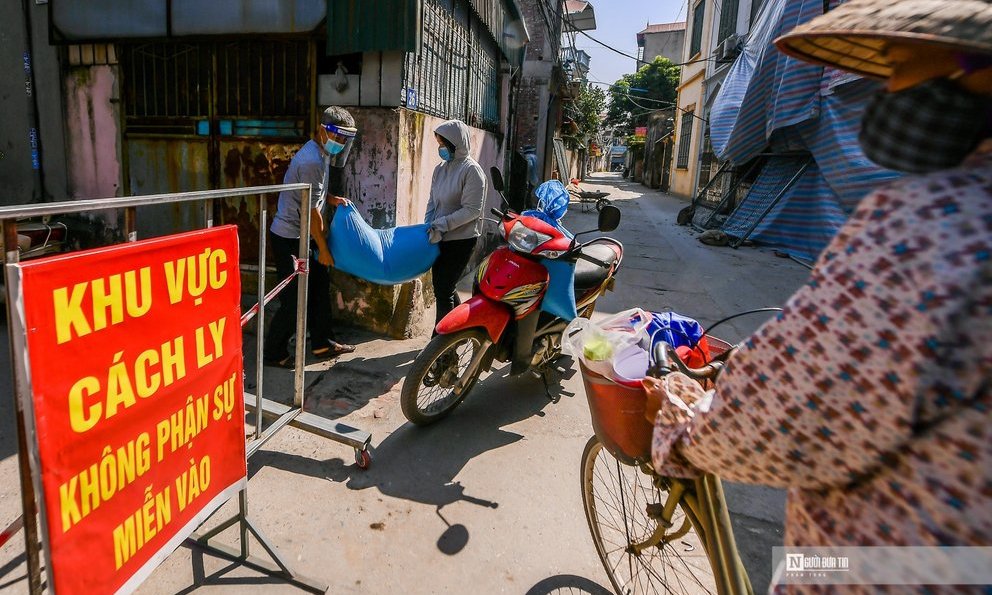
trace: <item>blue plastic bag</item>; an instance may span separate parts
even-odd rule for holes
[[[394,285],[415,279],[430,269],[439,254],[439,246],[428,241],[428,224],[422,224],[383,229],[373,229],[351,204],[337,207],[328,232],[328,244],[333,257],[335,268],[371,282],[384,285]]]
[[[651,349],[661,340],[675,347],[685,346],[694,348],[704,334],[704,328],[695,320],[673,312],[652,313],[652,319],[645,330],[651,339]]]
[[[534,191],[539,201],[536,209],[524,211],[522,215],[535,217],[559,229],[567,238],[572,238],[573,234],[566,229],[559,221],[567,212],[569,201],[569,194],[559,180],[550,180],[543,183]]]
[[[575,261],[557,260],[542,258],[541,262],[547,269],[549,273],[549,284],[541,304],[541,310],[570,322],[577,317],[574,286]]]

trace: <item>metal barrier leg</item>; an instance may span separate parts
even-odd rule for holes
[[[329,590],[329,585],[293,572],[264,535],[252,522],[247,513],[247,488],[239,492],[239,512],[210,531],[201,534],[193,533],[185,542],[189,546],[239,564],[269,576],[280,578],[301,589],[312,593],[323,594]],[[240,547],[236,549],[222,544],[213,544],[209,541],[235,524],[239,525]],[[249,555],[249,534],[253,535],[274,563]]]
[[[21,399],[24,395],[22,390],[22,372],[17,365],[12,365],[12,375],[15,387],[13,394],[16,416],[16,429],[18,441],[18,466],[19,470],[25,547],[28,573],[27,573],[29,593],[33,595],[42,593],[41,570],[39,555],[39,534],[37,526],[38,507],[35,498],[35,490],[28,455],[32,451],[29,447],[28,430],[25,421],[26,413]],[[17,241],[16,220],[4,219],[2,225],[5,264],[13,264],[19,262],[19,253]],[[17,344],[12,329],[8,326],[8,337],[11,356],[17,353]],[[13,320],[13,300],[8,291],[7,302],[7,321]]]

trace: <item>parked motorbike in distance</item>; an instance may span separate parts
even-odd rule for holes
[[[503,193],[504,187],[501,172],[495,167],[490,170],[494,187],[503,199],[503,210],[492,209],[506,242],[483,260],[477,272],[471,298],[457,307],[437,324],[437,334],[417,357],[404,381],[401,393],[401,407],[406,418],[416,425],[427,425],[446,417],[463,401],[483,372],[490,370],[494,362],[511,362],[511,375],[532,371],[545,376],[561,354],[562,333],[570,321],[542,311],[541,305],[549,286],[550,276],[543,259],[575,262],[574,286],[576,309],[580,316],[591,317],[597,299],[613,286],[615,275],[622,261],[623,245],[610,237],[598,237],[586,243],[577,242],[578,235],[616,230],[620,220],[620,210],[612,205],[604,206],[599,213],[597,229],[584,231],[571,238],[559,228],[538,217],[512,212]]]

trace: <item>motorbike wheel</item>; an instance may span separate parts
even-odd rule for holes
[[[417,425],[427,425],[442,419],[454,410],[471,390],[481,373],[481,366],[470,377],[465,379],[465,389],[458,395],[453,389],[456,382],[469,372],[468,367],[478,352],[487,343],[485,333],[478,329],[468,329],[456,333],[439,335],[433,338],[416,359],[404,381],[400,398],[402,412],[409,421]]]

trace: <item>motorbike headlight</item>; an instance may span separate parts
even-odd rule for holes
[[[522,223],[518,221],[513,225],[507,239],[509,246],[518,252],[531,253],[539,246],[552,239],[551,236],[537,232],[527,227]]]

